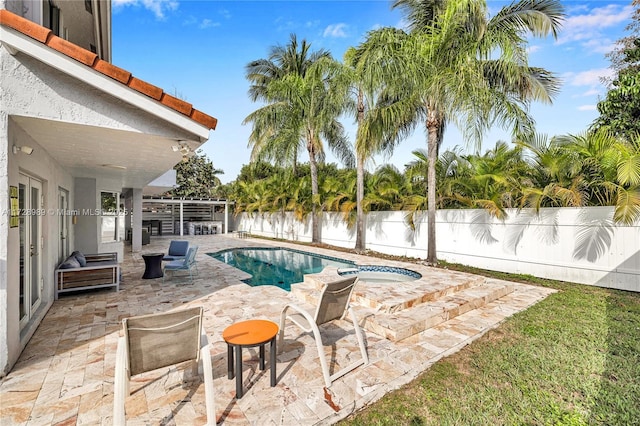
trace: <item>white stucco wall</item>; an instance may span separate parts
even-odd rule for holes
[[[9,332],[8,321],[9,321],[8,304],[8,275],[7,264],[9,233],[9,217],[4,211],[0,216],[0,336],[8,336]],[[9,197],[8,154],[9,147],[8,140],[8,118],[6,113],[0,109],[0,199],[3,203],[0,208],[7,206]],[[3,376],[2,367],[8,365],[9,359],[9,355],[8,338],[0,338],[0,376]],[[0,106],[4,101],[4,96],[0,90]]]
[[[115,98],[92,86],[80,82],[74,78],[19,52],[14,57],[2,48],[2,86],[7,102],[1,106],[9,114],[28,116],[74,123],[78,123],[154,135],[169,135],[175,139],[193,139],[192,134]],[[96,71],[96,80],[107,78]]]
[[[18,186],[19,177],[21,173],[36,179],[42,183],[42,193],[45,213],[41,217],[43,243],[42,254],[42,268],[43,288],[41,304],[26,327],[20,331],[18,322],[19,316],[19,261],[20,257],[19,228],[9,228],[7,246],[7,310],[8,321],[7,336],[8,348],[7,359],[11,364],[15,361],[53,302],[54,298],[54,276],[52,272],[57,264],[59,248],[59,219],[55,211],[58,207],[57,199],[59,187],[71,190],[73,182],[71,175],[64,171],[43,148],[9,118],[8,135],[8,154],[9,185]],[[11,148],[14,144],[18,146],[28,145],[34,149],[30,156],[23,153],[12,154]],[[70,228],[70,237],[73,238],[74,229]],[[74,202],[71,194],[70,202]]]
[[[509,218],[503,222],[492,218],[483,210],[440,210],[437,215],[437,255],[439,259],[491,270],[533,275],[539,277],[640,292],[640,222],[630,226],[613,224],[613,207],[541,209],[540,216],[531,211],[508,210]],[[405,221],[406,212],[372,212],[367,217],[366,248],[380,253],[424,259],[427,255],[427,222],[425,213],[415,217],[416,228],[412,230]],[[297,241],[311,242],[310,219],[300,224],[289,212],[284,219],[278,214],[263,218],[259,215],[240,214],[236,219],[237,229],[246,230],[254,234]],[[337,246],[351,248],[355,246],[355,230],[347,227],[340,214],[330,213],[323,216],[321,242]]]
[[[0,49],[0,164],[0,207],[8,207],[8,186],[17,186],[20,172],[26,173],[42,181],[45,204],[45,209],[57,209],[58,187],[68,189],[70,196],[70,209],[76,206],[74,178],[41,146],[29,136],[29,129],[17,124],[11,116],[34,117],[44,120],[60,121],[100,128],[125,130],[138,134],[158,135],[162,137],[192,139],[193,134],[153,115],[134,107],[20,52],[12,56],[3,45]],[[43,300],[40,307],[26,327],[20,330],[18,309],[19,303],[19,239],[18,228],[8,228],[8,218],[3,216],[0,220],[0,377],[8,372],[54,300],[54,270],[58,260],[58,218],[53,216],[43,217],[42,232],[46,236],[42,267],[44,282]],[[122,192],[122,182],[96,177],[92,209],[98,209],[100,190]],[[100,244],[96,241],[96,251],[117,251],[121,260],[123,243]],[[28,145],[34,148],[32,156],[23,153],[11,154],[11,147],[14,143],[19,146]],[[71,250],[75,249],[74,236],[78,238],[78,228],[71,224]],[[94,217],[93,232],[98,233],[98,223]],[[96,79],[106,78],[96,72]]]

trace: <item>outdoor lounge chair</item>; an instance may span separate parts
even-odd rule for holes
[[[197,266],[195,258],[199,246],[191,246],[188,250],[185,258],[180,260],[176,260],[166,263],[163,267],[163,281],[168,272],[172,272],[172,275],[174,275],[176,271],[187,271],[189,274],[189,279],[192,283],[193,279],[193,275],[197,273]]]
[[[196,307],[178,311],[125,318],[123,322],[123,336],[119,337],[116,358],[114,388],[113,425],[125,425],[125,399],[130,394],[129,381],[131,377],[140,374],[187,361],[193,361],[193,374],[198,375],[198,365],[201,360],[204,379],[207,420],[208,425],[216,425],[216,414],[215,410],[212,365],[207,336],[202,325],[203,315],[203,307]]]
[[[342,278],[336,281],[324,284],[314,314],[296,304],[287,304],[281,312],[279,339],[277,346],[282,351],[285,323],[288,319],[299,327],[305,332],[312,332],[316,344],[325,383],[327,387],[331,386],[333,380],[343,376],[357,367],[368,363],[368,357],[363,335],[356,316],[349,302],[354,288],[358,281],[358,277],[354,275],[348,278]],[[349,312],[360,348],[362,358],[330,376],[329,367],[326,359],[319,326],[337,319],[343,319],[347,312]],[[296,311],[288,314],[289,310]]]
[[[181,260],[185,258],[189,247],[189,242],[187,241],[172,240],[169,245],[168,254],[164,256],[162,260],[167,261]]]

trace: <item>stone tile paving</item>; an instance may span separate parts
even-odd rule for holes
[[[553,290],[515,283],[513,293],[401,341],[392,342],[369,331],[365,332],[370,362],[334,382],[330,388],[325,389],[313,339],[292,326],[286,328],[284,349],[277,359],[278,385],[271,389],[268,372],[259,370],[257,349],[243,350],[243,381],[246,394],[239,400],[235,400],[235,380],[227,380],[227,350],[221,334],[225,327],[238,320],[260,318],[278,322],[282,307],[292,299],[289,293],[273,286],[251,287],[241,282],[248,274],[209,258],[206,253],[227,248],[278,245],[349,259],[361,264],[398,266],[415,270],[427,277],[432,273],[452,281],[469,275],[420,266],[309,247],[222,235],[184,237],[200,247],[197,258],[199,274],[192,285],[181,278],[141,280],[144,264],[140,254],[127,254],[122,265],[123,279],[120,291],[100,290],[65,295],[55,302],[12,370],[0,383],[0,425],[112,425],[113,385],[116,349],[122,318],[200,305],[205,307],[204,325],[211,343],[217,417],[219,423],[229,425],[306,425],[334,423],[411,380],[439,359],[457,351],[509,317],[549,295]],[[134,377],[126,404],[128,424],[193,425],[206,423],[203,382],[188,367],[179,366],[162,369]],[[351,362],[359,353],[350,321],[324,327],[326,355],[331,357],[332,371]],[[159,237],[143,248],[143,252],[164,251],[173,237]],[[385,291],[383,287],[375,286],[378,292]]]

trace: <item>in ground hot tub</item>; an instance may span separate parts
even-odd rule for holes
[[[357,274],[361,281],[380,283],[386,283],[414,281],[423,277],[420,273],[408,269],[396,267],[371,265],[364,265],[353,268],[338,268],[338,275],[346,275]]]

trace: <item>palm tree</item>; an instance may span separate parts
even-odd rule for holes
[[[405,176],[399,172],[395,166],[386,164],[378,167],[373,174],[365,172],[364,187],[364,197],[360,202],[364,212],[394,210],[401,208],[406,194],[403,192],[405,188]],[[357,202],[356,190],[358,177],[356,170],[346,170],[337,176],[332,176],[324,180],[322,187],[326,206],[328,210],[342,213],[343,218],[349,229],[357,223]]]
[[[516,141],[517,145],[523,147],[528,155],[528,161],[530,166],[528,176],[528,184],[521,186],[519,208],[532,208],[538,211],[542,207],[577,207],[585,205],[587,196],[586,191],[587,183],[584,176],[581,172],[581,164],[575,153],[564,146],[569,142],[566,137],[556,137],[549,139],[546,135],[536,134]]]
[[[256,94],[268,103],[245,118],[244,123],[253,123],[253,130],[249,143],[254,146],[252,156],[259,157],[261,153],[268,152],[275,159],[275,154],[280,153],[279,160],[297,158],[299,147],[304,146],[309,156],[312,196],[312,242],[317,243],[320,239],[320,213],[321,205],[318,186],[318,163],[325,160],[324,142],[346,166],[352,166],[353,156],[343,126],[337,119],[343,113],[348,87],[341,75],[342,66],[329,57],[323,56],[305,67],[303,75],[299,72],[287,72],[262,82],[254,88]],[[295,50],[292,46],[288,51]],[[299,58],[302,54],[294,57]]]
[[[370,60],[364,61],[356,49],[350,47],[345,54],[344,59],[346,70],[351,86],[353,102],[348,105],[355,116],[357,125],[356,139],[355,143],[357,180],[356,191],[356,239],[355,248],[357,252],[363,252],[366,248],[364,207],[365,189],[365,165],[374,155],[383,152],[391,153],[396,145],[407,135],[405,131],[410,129],[402,125],[402,117],[397,114],[397,100],[386,90],[383,62]]]
[[[250,81],[249,97],[253,102],[260,101],[270,104],[274,102],[273,95],[269,93],[268,88],[271,83],[282,79],[288,75],[298,75],[304,77],[310,66],[322,58],[331,58],[330,52],[326,50],[311,51],[311,45],[304,39],[299,43],[295,34],[290,34],[290,40],[285,46],[279,45],[271,46],[268,58],[255,60],[245,66],[246,79]],[[302,141],[297,139],[293,135],[282,133],[287,123],[280,123],[276,127],[270,121],[273,117],[261,117],[267,122],[263,123],[255,122],[249,143],[254,146],[251,156],[252,161],[274,161],[278,163],[289,163],[293,165],[294,173],[297,166],[298,155],[303,146]]]
[[[367,39],[359,49],[366,64],[374,64],[383,52],[388,58],[380,65],[386,68],[385,75],[390,77],[386,84],[393,85],[406,113],[412,115],[412,125],[424,123],[427,135],[428,169],[428,250],[427,261],[432,264],[437,263],[435,226],[436,206],[436,164],[446,125],[452,122],[460,128],[466,136],[479,142],[484,131],[493,124],[512,127],[515,134],[532,133],[533,121],[526,110],[532,100],[550,102],[558,87],[556,79],[546,70],[527,65],[526,35],[541,36],[556,35],[563,16],[563,7],[558,0],[520,0],[503,8],[489,20],[486,2],[478,0],[396,0],[392,7],[402,9],[409,24],[409,32],[390,28],[385,28],[370,32]]]
[[[517,207],[523,185],[529,184],[527,177],[529,167],[522,157],[522,147],[510,148],[504,141],[498,141],[494,148],[481,155],[476,154],[459,157],[455,177],[446,180],[447,184],[442,190],[447,198],[468,208],[483,208],[492,216],[502,220],[507,217],[506,209]]]
[[[586,194],[585,205],[594,205],[615,206],[614,213],[614,221],[632,225],[640,216],[640,135],[636,135],[628,140],[617,138],[607,127],[602,127],[594,132],[588,132],[577,135],[568,135],[561,138],[567,151],[573,154],[581,168],[580,174],[584,177]]]

